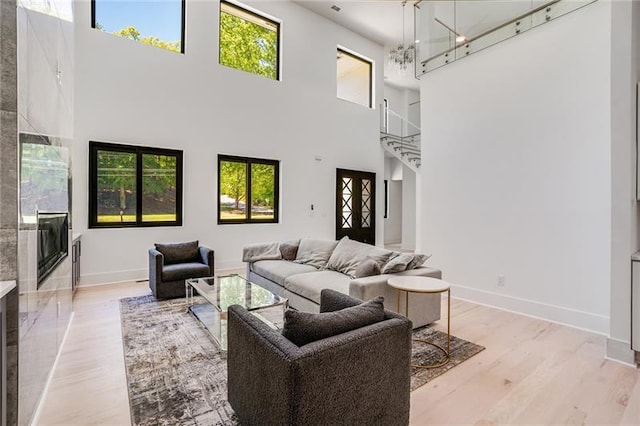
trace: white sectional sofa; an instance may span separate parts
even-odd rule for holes
[[[394,275],[409,275],[442,278],[441,270],[417,264],[425,261],[427,256],[393,252],[369,245],[346,239],[331,241],[308,239],[298,241],[257,245],[245,247],[243,259],[247,264],[247,278],[252,281],[289,300],[290,306],[301,311],[319,312],[320,294],[322,289],[329,288],[362,300],[368,300],[380,295],[385,298],[385,309],[397,311],[398,293],[386,283],[388,278]],[[440,295],[427,295],[409,294],[409,316],[415,328],[429,324],[440,319]],[[405,298],[400,296],[400,313],[405,314]],[[387,273],[380,273],[385,270],[393,272]],[[403,265],[411,268],[403,270]]]

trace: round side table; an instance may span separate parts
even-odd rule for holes
[[[405,316],[409,316],[409,293],[432,294],[438,294],[447,293],[447,346],[446,350],[437,344],[421,339],[414,338],[413,340],[436,347],[445,354],[446,359],[439,363],[427,365],[412,365],[412,367],[423,368],[436,368],[447,364],[450,360],[450,345],[451,341],[450,324],[450,284],[442,280],[430,277],[416,276],[397,276],[388,279],[388,285],[397,290],[397,312],[400,313],[400,302],[401,292],[405,291]]]

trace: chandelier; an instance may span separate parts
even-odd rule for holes
[[[409,65],[413,63],[415,56],[415,45],[406,46],[403,44],[391,49],[389,53],[389,60],[391,66],[404,71],[410,66]]]
[[[402,3],[402,44],[395,47],[391,48],[388,54],[388,64],[391,69],[397,72],[406,73],[415,59],[415,55],[416,51],[415,44],[411,44],[407,45],[405,42],[405,8],[407,1],[403,0]]]

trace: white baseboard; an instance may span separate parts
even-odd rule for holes
[[[606,354],[605,358],[614,361],[633,367],[637,367],[635,360],[635,352],[631,348],[631,343],[623,341],[608,337],[606,345]]]
[[[134,281],[148,279],[148,269],[140,269],[134,270],[86,274],[81,275],[80,280],[80,287],[108,284],[119,282]]]
[[[74,312],[71,312],[70,318],[64,335],[58,350],[57,354],[46,381],[45,386],[39,400],[31,421],[30,425],[37,425],[39,422],[39,418],[48,394],[48,391],[58,364],[60,357],[65,345],[74,317]]]
[[[216,260],[215,263],[215,267],[216,271],[220,270],[220,271],[240,269],[246,269],[246,263],[239,261],[231,260],[233,261],[220,261]]]
[[[466,300],[471,302],[541,319],[560,324],[604,335],[609,335],[609,317],[586,312],[555,305],[547,304],[507,295],[456,285],[452,285],[452,296],[459,299]]]
[[[87,287],[126,282],[148,280],[148,269],[140,269],[134,270],[98,273],[81,275],[79,287]],[[225,273],[234,273],[240,270],[245,270],[247,265],[243,262],[233,261],[223,261],[221,262],[216,262],[216,273],[224,274]]]

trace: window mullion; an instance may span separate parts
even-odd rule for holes
[[[142,185],[143,179],[142,177],[143,175],[142,165],[143,151],[139,149],[136,152],[136,224],[140,226],[143,222],[142,217],[142,200],[143,196],[142,191],[143,183]]]
[[[252,169],[251,165],[251,161],[247,161],[246,186],[246,200],[247,218],[247,222],[253,222],[251,211],[251,169]]]

